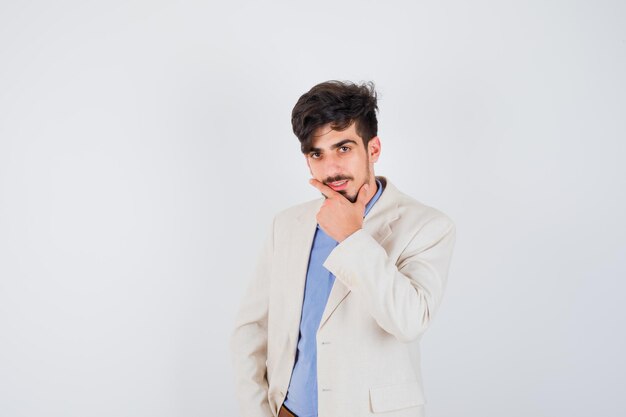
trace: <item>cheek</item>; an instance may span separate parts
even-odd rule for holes
[[[365,175],[365,171],[368,165],[366,160],[362,159],[363,158],[358,158],[351,162],[350,168],[355,176],[361,176]]]
[[[318,164],[313,163],[309,163],[308,166],[310,172],[312,177],[318,179],[320,178],[321,174],[319,166],[316,165]]]

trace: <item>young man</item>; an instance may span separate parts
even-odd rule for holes
[[[322,198],[287,209],[275,217],[270,235],[262,251],[257,268],[238,313],[231,341],[234,362],[237,394],[243,417],[297,416],[302,417],[357,417],[383,414],[389,417],[419,417],[424,415],[419,346],[420,337],[429,324],[441,301],[455,237],[455,226],[445,214],[420,203],[396,189],[388,179],[374,176],[374,165],[380,156],[381,144],[377,136],[376,95],[372,84],[360,85],[331,81],[319,84],[300,97],[292,112],[292,124],[312,176],[310,183],[322,193]]]

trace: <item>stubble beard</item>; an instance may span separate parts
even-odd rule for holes
[[[345,190],[337,191],[341,194],[349,201],[352,203],[355,203],[358,197],[358,194],[361,189],[363,185],[368,183],[371,176],[371,173],[369,163],[369,155],[366,160],[365,170],[366,172],[366,178],[364,182],[358,187],[357,188],[354,195],[348,195],[346,191]]]

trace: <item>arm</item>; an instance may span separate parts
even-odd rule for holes
[[[397,264],[387,256],[386,250],[362,228],[343,240],[331,253],[323,265],[356,295],[364,298],[369,311],[380,327],[401,341],[408,342],[417,339],[425,330],[440,304],[447,278],[449,263],[455,240],[455,226],[445,215],[439,215],[422,226],[412,238],[399,257]]]
[[[268,417],[272,416],[268,400],[268,384],[266,372],[267,346],[267,331],[269,287],[273,246],[273,227],[270,236],[265,243],[261,252],[253,278],[249,284],[236,317],[234,330],[231,337],[230,345],[235,374],[236,392],[242,416],[249,417]]]

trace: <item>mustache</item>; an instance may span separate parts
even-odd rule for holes
[[[328,177],[322,182],[326,185],[328,185],[328,183],[345,180],[353,180],[354,178],[350,176],[342,175],[337,175],[333,177]]]

